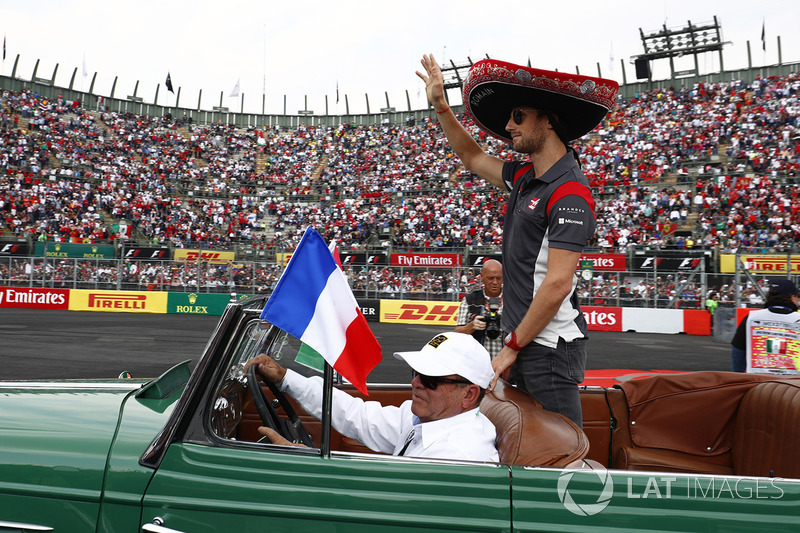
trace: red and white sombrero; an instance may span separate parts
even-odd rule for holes
[[[526,106],[556,113],[565,142],[574,140],[591,131],[614,105],[619,86],[617,82],[608,79],[536,69],[493,59],[485,59],[476,63],[471,67],[463,85],[462,93],[464,105],[479,127],[501,140],[511,142],[511,137],[505,129],[513,107]]]

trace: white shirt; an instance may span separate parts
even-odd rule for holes
[[[452,417],[423,423],[411,411],[411,399],[398,406],[385,406],[375,401],[365,401],[334,388],[332,407],[332,426],[341,434],[359,441],[373,451],[398,455],[405,445],[413,428],[411,440],[403,456],[462,460],[499,462],[499,456],[495,446],[496,430],[491,421],[476,408]],[[308,378],[288,369],[280,388],[295,399],[306,412],[319,419],[322,415],[323,380],[319,377]]]

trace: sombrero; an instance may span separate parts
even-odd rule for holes
[[[464,105],[479,127],[500,140],[511,142],[511,137],[505,129],[513,107],[526,106],[555,113],[558,117],[562,139],[566,142],[579,138],[592,130],[613,106],[619,86],[617,82],[608,79],[536,69],[493,59],[485,59],[476,63],[471,67],[463,85],[462,93]]]

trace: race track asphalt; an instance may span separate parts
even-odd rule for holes
[[[200,356],[220,317],[169,314],[110,313],[0,308],[0,380],[107,378],[117,377],[122,371],[129,371],[136,377],[156,377],[175,364],[188,359],[194,364]],[[730,370],[730,346],[707,336],[597,332],[589,332],[587,370],[620,369],[639,371],[663,370],[672,371]],[[370,375],[370,383],[407,383],[411,376],[407,365],[391,356],[396,351],[418,349],[443,328],[434,326],[406,325],[371,322],[371,327],[382,347],[384,359]]]

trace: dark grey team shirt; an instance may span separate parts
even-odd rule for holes
[[[571,151],[565,155],[542,176],[534,177],[532,164],[524,162],[506,162],[503,168],[503,180],[510,191],[503,232],[504,312],[501,320],[504,331],[513,331],[522,320],[546,274],[549,249],[556,248],[582,252],[595,230],[594,203],[587,179],[578,166]],[[569,296],[562,303],[554,318],[534,341],[540,344],[555,348],[560,337],[568,342],[578,338],[586,337],[587,327],[575,294],[576,276]]]

